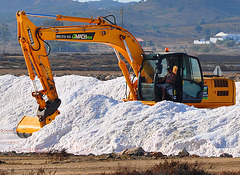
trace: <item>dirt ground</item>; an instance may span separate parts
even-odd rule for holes
[[[53,71],[53,75],[59,77],[59,76],[70,75],[76,75],[93,77],[103,80],[108,76],[112,76],[112,78],[123,76],[122,72],[120,71]],[[28,75],[28,73],[26,69],[0,69],[0,76],[2,75],[11,74],[16,76],[27,75]],[[229,72],[227,73],[223,73],[223,76],[229,78],[233,79],[236,81],[240,81],[240,73]],[[206,71],[204,71],[203,74],[206,75],[212,74],[212,72]]]
[[[13,155],[9,154],[5,155],[1,154],[0,157],[0,174],[61,174],[77,174],[88,175],[106,173],[111,173],[122,170],[135,170],[140,171],[146,170],[164,161],[184,161],[191,163],[195,163],[197,168],[204,170],[211,173],[230,172],[236,172],[240,171],[240,158],[214,158],[192,157],[178,158],[156,159],[143,157],[139,157],[133,160],[125,159],[117,160],[109,159],[105,157],[97,156],[76,156],[72,155],[68,156],[58,156],[43,154],[31,154]]]

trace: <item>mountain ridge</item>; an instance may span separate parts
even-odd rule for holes
[[[166,38],[174,39],[191,40],[194,38],[204,38],[206,30],[209,30],[211,35],[214,35],[218,32],[223,31],[227,33],[232,32],[240,32],[240,30],[238,26],[240,21],[240,12],[238,8],[240,5],[240,1],[236,0],[231,0],[227,1],[221,0],[217,1],[213,0],[193,0],[190,2],[186,0],[153,0],[141,1],[137,3],[121,3],[116,1],[112,1],[117,3],[114,6],[106,8],[103,4],[111,1],[101,1],[102,3],[92,1],[88,2],[78,2],[70,0],[16,0],[8,1],[0,0],[1,5],[0,8],[0,23],[8,23],[11,28],[12,33],[16,32],[16,20],[15,15],[18,10],[35,13],[54,15],[61,14],[61,15],[85,17],[92,17],[96,18],[100,16],[106,16],[110,14],[116,16],[117,24],[121,25],[121,17],[120,10],[123,9],[123,26],[137,37],[153,40],[157,38],[168,39]],[[201,26],[202,31],[195,30],[195,26]]]

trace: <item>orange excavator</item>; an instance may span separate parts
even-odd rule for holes
[[[234,105],[236,93],[234,80],[218,76],[213,76],[203,77],[200,63],[197,57],[191,56],[185,53],[176,53],[167,51],[163,52],[146,54],[137,40],[131,33],[124,28],[109,20],[109,16],[95,19],[91,18],[85,18],[56,15],[57,16],[26,13],[20,10],[16,15],[18,27],[18,40],[22,49],[29,74],[30,79],[33,81],[34,91],[32,95],[36,100],[39,105],[37,112],[37,117],[24,116],[18,125],[16,130],[19,137],[26,138],[32,135],[32,134],[51,122],[60,113],[58,109],[61,103],[57,93],[48,57],[49,53],[46,49],[45,45],[50,45],[45,41],[49,40],[62,41],[101,43],[111,46],[114,50],[121,70],[128,86],[129,92],[128,97],[124,101],[138,100],[147,105],[153,105],[162,100],[168,100],[183,103],[201,108],[212,108],[224,106]],[[29,20],[29,16],[54,19],[60,21],[70,21],[74,22],[85,23],[85,25],[63,26],[51,26],[53,27],[36,26]],[[168,72],[171,68],[175,68],[175,81],[174,85],[168,84],[164,79]],[[132,68],[136,77],[135,81],[133,81],[128,70],[124,60],[128,62]],[[38,90],[34,82],[35,76],[35,71],[42,85],[43,90]]]

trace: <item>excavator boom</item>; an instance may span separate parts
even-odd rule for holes
[[[25,117],[18,123],[17,132],[20,137],[27,137],[47,124],[55,118],[59,113],[58,108],[61,102],[58,96],[55,85],[48,57],[49,53],[47,53],[45,46],[47,40],[67,41],[78,42],[83,42],[102,43],[113,47],[118,59],[120,69],[121,69],[125,78],[130,91],[129,100],[137,100],[137,81],[133,82],[131,78],[125,63],[122,59],[121,54],[132,67],[135,74],[138,77],[141,64],[145,54],[135,37],[125,29],[113,23],[105,17],[100,17],[96,19],[90,18],[85,18],[73,17],[58,15],[55,16],[26,13],[23,11],[19,11],[16,15],[18,26],[18,39],[22,49],[29,74],[30,79],[34,82],[35,77],[34,68],[44,90],[37,90],[34,83],[34,91],[32,94],[36,99],[39,106],[37,112],[37,117]],[[71,21],[83,23],[88,23],[88,25],[67,26],[45,27],[37,27],[27,18],[29,16],[48,18],[54,19],[60,21]],[[47,101],[42,97],[47,96]]]

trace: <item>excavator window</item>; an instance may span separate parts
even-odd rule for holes
[[[176,53],[172,54],[166,54],[154,56],[153,55],[146,57],[143,61],[140,72],[138,86],[138,96],[139,100],[154,101],[168,100],[180,102],[201,102],[202,96],[201,95],[203,85],[203,81],[202,74],[198,59],[187,55],[182,53]],[[169,68],[175,68],[175,82],[171,84],[167,84],[165,77],[169,72]],[[164,91],[162,90],[164,86]]]
[[[190,102],[188,103],[197,102],[201,102],[202,96],[203,80],[201,70],[198,59],[197,59],[193,57],[184,57],[183,62],[183,71],[182,92],[182,102]]]
[[[167,67],[167,59],[162,59],[161,63],[159,63],[159,65],[161,68],[161,72],[159,73],[157,73],[157,78],[160,79],[164,77],[168,72]]]
[[[154,78],[157,66],[158,60],[145,60],[143,63],[142,70],[141,68],[140,74],[140,78],[141,84],[139,84],[141,89],[141,98],[142,98],[149,101],[153,100],[154,96]]]

